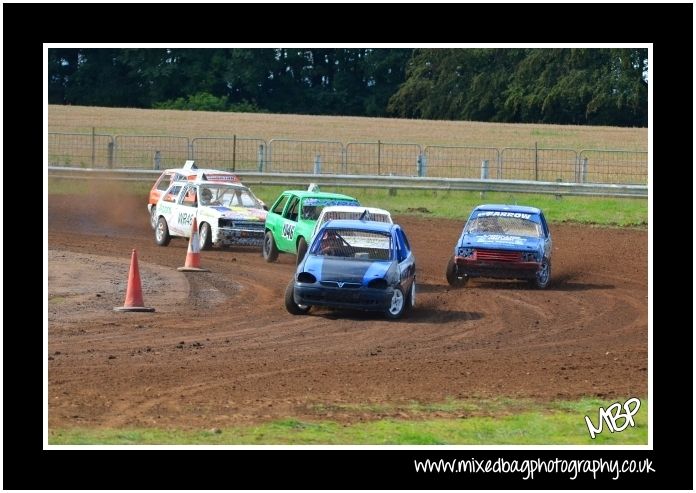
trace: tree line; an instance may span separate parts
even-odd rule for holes
[[[648,126],[647,84],[648,65],[647,48],[446,48],[414,49],[392,48],[205,48],[144,49],[140,48],[50,48],[48,52],[48,103],[96,106],[366,116],[502,122]]]

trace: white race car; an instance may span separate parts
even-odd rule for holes
[[[388,223],[392,224],[393,222],[389,211],[379,208],[359,206],[325,206],[322,210],[318,218],[312,233],[312,239],[324,223],[330,220],[361,220],[359,219]]]
[[[208,249],[212,246],[228,246],[232,245],[249,246],[261,246],[264,238],[264,225],[267,213],[262,202],[244,185],[222,181],[196,181],[174,181],[157,202],[156,209],[157,218],[155,232],[155,238],[158,245],[163,246],[168,245],[172,237],[190,238],[194,216],[197,220],[201,250]]]

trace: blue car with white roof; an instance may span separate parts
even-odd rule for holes
[[[406,235],[399,225],[366,220],[330,220],[321,227],[314,237],[306,255],[297,267],[296,271],[286,290],[285,305],[290,314],[299,315],[307,313],[312,306],[322,306],[383,312],[387,318],[398,319],[409,309],[415,305],[416,277],[415,259]]]
[[[504,279],[521,279],[528,280],[532,286],[541,289],[548,287],[551,276],[551,263],[552,243],[551,234],[543,213],[539,208],[513,205],[488,204],[477,206],[472,212],[453,251],[446,268],[446,279],[451,286],[463,286],[469,278],[482,277]]]

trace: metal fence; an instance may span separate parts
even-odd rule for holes
[[[272,139],[269,143],[269,154],[267,158],[267,165],[264,171],[283,172],[312,173],[344,173],[344,150],[342,142],[304,140]]]
[[[259,172],[431,177],[436,178],[476,178],[574,183],[647,184],[648,170],[648,152],[642,151],[585,149],[578,152],[572,149],[548,148],[522,148],[508,147],[500,149],[490,147],[421,145],[413,143],[369,142],[350,142],[346,144],[336,141],[274,139],[267,143],[263,139],[232,136],[231,138],[125,135],[113,136],[94,133],[83,134],[71,133],[48,133],[48,165],[53,166],[71,166],[97,168],[163,169],[180,167],[186,159],[195,159],[201,166],[222,169]]]
[[[190,158],[195,160],[200,167],[224,169],[235,171],[245,170],[254,171],[262,171],[264,167],[264,160],[266,143],[263,139],[236,137],[236,135],[231,138],[194,138],[191,142],[191,153]]]
[[[392,176],[418,176],[417,165],[421,152],[421,146],[417,144],[405,143],[391,143],[378,141],[376,142],[355,142],[346,144],[346,173],[357,175]]]
[[[48,133],[48,166],[102,167],[113,168],[114,150],[114,141],[113,136],[93,133],[86,134],[68,133]]]

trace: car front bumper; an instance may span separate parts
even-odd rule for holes
[[[212,242],[217,246],[230,246],[234,245],[241,246],[262,246],[263,243],[264,233],[263,229],[259,230],[254,229],[234,228],[218,228],[217,232],[217,236]]]
[[[385,289],[375,289],[363,287],[357,288],[337,288],[321,286],[317,283],[311,284],[295,282],[294,287],[294,297],[295,303],[302,305],[307,305],[324,306],[372,311],[380,311],[385,309],[390,306],[392,297],[394,292],[393,288],[389,287]]]
[[[541,266],[539,262],[532,261],[528,262],[521,261],[517,262],[482,260],[475,260],[459,256],[455,256],[455,262],[458,267],[458,271],[460,275],[465,275],[469,277],[483,277],[503,279],[534,279]]]

